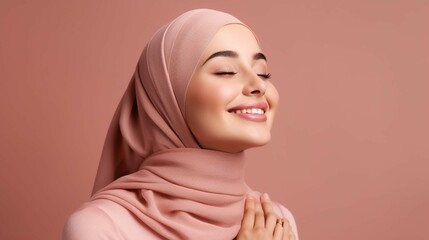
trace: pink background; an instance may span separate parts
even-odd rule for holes
[[[281,108],[276,120],[272,143],[265,147],[250,151],[247,172],[248,182],[254,189],[270,193],[271,197],[287,206],[295,215],[302,239],[326,240],[331,239],[402,239],[429,239],[429,39],[429,1],[417,0],[374,1],[306,0],[274,1],[112,1],[4,1],[0,1],[0,229],[0,239],[58,239],[64,222],[68,215],[89,197],[106,132],[114,111],[132,74],[140,53],[151,35],[160,27],[186,10],[204,7],[230,12],[252,27],[261,39],[275,84],[281,95]]]

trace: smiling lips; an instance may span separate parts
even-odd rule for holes
[[[264,122],[267,120],[267,116],[265,115],[266,109],[267,111],[268,105],[264,102],[259,102],[261,103],[251,104],[244,104],[236,106],[228,110],[229,112],[247,120],[258,122]]]

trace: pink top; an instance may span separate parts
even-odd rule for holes
[[[65,226],[63,234],[63,240],[108,240],[145,239],[149,240],[164,239],[141,222],[136,219],[128,210],[111,201],[100,199],[87,203],[75,212],[73,214],[68,220]],[[295,221],[289,210],[279,203],[274,202],[274,210],[278,215],[288,219],[295,234],[297,240],[299,239]],[[253,191],[254,195],[259,196],[259,192]]]
[[[260,193],[252,190],[247,186],[244,177],[245,154],[202,149],[186,124],[184,103],[188,84],[197,65],[207,45],[220,28],[228,24],[245,24],[229,14],[209,9],[196,9],[183,14],[158,30],[146,46],[139,60],[136,70],[116,111],[107,134],[94,187],[92,198],[71,216],[64,227],[63,240],[106,239],[233,239],[239,231],[244,210],[244,202],[247,192],[259,197]],[[289,211],[278,203],[277,214],[288,218],[296,232],[295,222]]]
[[[138,171],[122,177],[111,183],[95,194],[89,202],[71,216],[65,226],[63,240],[90,239],[140,239],[143,235],[150,239],[233,239],[239,231],[244,212],[245,194],[250,194],[259,199],[260,193],[251,189],[246,183],[244,177],[245,156],[243,152],[234,154],[211,150],[201,149],[180,148],[156,153],[145,159]],[[290,221],[294,231],[297,237],[296,225],[291,213],[282,205],[275,203],[274,208],[278,216],[283,216]]]

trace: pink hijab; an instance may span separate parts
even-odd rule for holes
[[[136,70],[112,120],[106,139],[93,191],[93,199],[108,199],[119,204],[134,214],[140,221],[166,239],[232,239],[237,235],[243,214],[244,195],[251,190],[244,181],[244,153],[233,154],[205,149],[201,149],[187,125],[184,117],[186,90],[194,70],[211,39],[222,26],[235,23],[245,25],[233,16],[219,11],[204,9],[198,9],[186,12],[160,29],[147,44],[140,58]]]

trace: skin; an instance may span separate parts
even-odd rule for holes
[[[223,27],[218,31],[206,49],[196,69],[188,86],[185,105],[186,119],[189,127],[199,143],[203,148],[229,152],[239,152],[249,148],[265,145],[271,138],[271,129],[278,103],[278,93],[273,84],[262,76],[268,73],[267,68],[267,62],[263,59],[255,59],[254,55],[262,51],[250,29],[239,24],[231,24]],[[241,104],[254,104],[257,103],[265,103],[267,107],[265,114],[267,120],[262,122],[250,121],[228,111],[232,108]],[[226,56],[218,56],[207,60],[212,54],[221,51],[233,51],[238,55],[234,57]]]
[[[289,223],[287,219],[279,218],[275,215],[271,202],[267,194],[263,194],[260,199],[260,201],[249,196],[246,200],[245,205],[245,210],[240,230],[235,240],[272,240],[270,239],[279,240],[295,240],[295,236]]]
[[[218,31],[204,52],[196,68],[188,87],[185,105],[185,117],[189,127],[202,148],[228,152],[240,152],[246,149],[264,145],[270,141],[272,126],[279,99],[278,93],[274,86],[268,79],[267,62],[264,58],[258,43],[253,34],[247,27],[239,24],[231,24],[223,27]],[[260,200],[248,197],[245,202],[245,207],[241,227],[237,236],[236,240],[254,240],[259,239],[294,240],[295,238],[288,220],[277,217],[273,210],[272,203],[266,194]],[[230,111],[236,107],[245,105],[247,109],[257,104],[265,110],[264,115],[243,113],[239,114]]]

